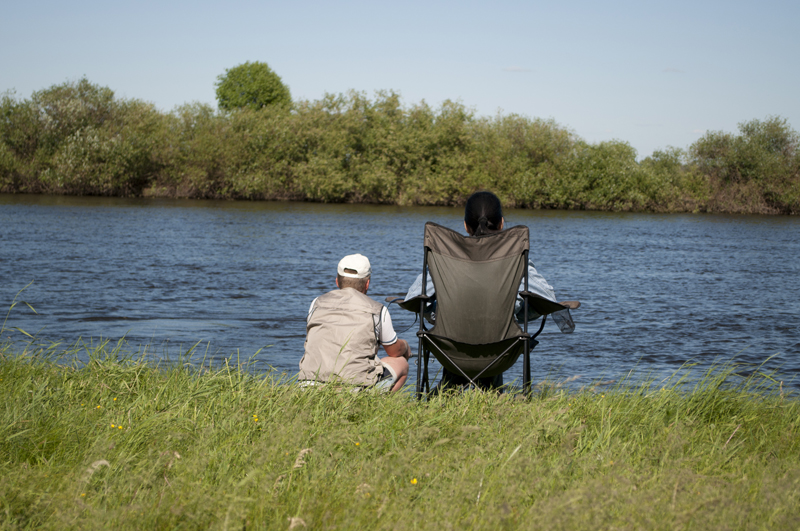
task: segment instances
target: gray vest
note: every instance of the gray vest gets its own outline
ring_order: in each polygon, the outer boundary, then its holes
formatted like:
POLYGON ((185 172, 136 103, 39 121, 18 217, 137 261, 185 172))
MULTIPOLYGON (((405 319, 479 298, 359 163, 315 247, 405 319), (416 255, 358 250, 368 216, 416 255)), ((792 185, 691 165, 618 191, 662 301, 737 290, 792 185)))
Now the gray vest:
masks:
POLYGON ((380 325, 380 314, 384 306, 352 288, 332 290, 318 298, 308 319, 304 355, 300 362, 299 380, 314 380, 322 382, 335 381, 357 385, 372 385, 383 375, 383 369, 377 356, 379 346, 376 330, 380 325))

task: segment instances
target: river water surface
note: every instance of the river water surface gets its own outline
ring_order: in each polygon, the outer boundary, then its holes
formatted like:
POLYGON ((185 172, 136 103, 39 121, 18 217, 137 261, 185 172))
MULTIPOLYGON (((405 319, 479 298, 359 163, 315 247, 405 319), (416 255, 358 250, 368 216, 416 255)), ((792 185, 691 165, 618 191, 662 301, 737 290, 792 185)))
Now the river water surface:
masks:
MULTIPOLYGON (((303 350, 306 311, 313 298, 333 288, 336 266, 342 255, 359 252, 370 257, 374 271, 369 295, 381 302, 387 295, 402 294, 421 270, 423 224, 430 220, 463 232, 462 209, 296 203, 48 197, 0 194, 0 302, 5 312, 20 289, 34 281, 19 297, 36 309, 37 315, 21 304, 10 311, 4 335, 18 341, 26 338, 14 326, 48 342, 126 338, 132 349, 148 345, 175 357, 200 340, 194 360, 256 355, 256 367, 294 373, 303 350)), ((689 360, 703 365, 733 359, 755 365, 765 362, 789 382, 800 370, 800 219, 788 217, 685 215, 509 210, 504 213, 509 226, 523 223, 531 228, 531 256, 538 269, 554 287, 559 300, 579 299, 584 305, 572 314, 577 325, 574 334, 564 335, 549 321, 533 354, 534 379, 578 377, 577 382, 617 379, 634 369, 640 375, 666 376, 689 360)), ((411 326, 415 316, 391 306, 396 330, 411 326)), ((400 335, 416 344, 415 326, 400 335)), ((520 377, 521 360, 506 380, 520 377)))

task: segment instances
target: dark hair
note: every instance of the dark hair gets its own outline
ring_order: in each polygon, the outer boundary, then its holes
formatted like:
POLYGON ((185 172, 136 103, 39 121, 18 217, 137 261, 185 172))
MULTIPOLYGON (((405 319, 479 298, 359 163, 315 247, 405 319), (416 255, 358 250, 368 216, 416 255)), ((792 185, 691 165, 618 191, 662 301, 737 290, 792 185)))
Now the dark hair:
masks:
POLYGON ((479 236, 500 230, 503 217, 501 203, 497 196, 491 192, 487 191, 480 191, 472 194, 467 200, 465 208, 465 222, 472 236, 479 236))

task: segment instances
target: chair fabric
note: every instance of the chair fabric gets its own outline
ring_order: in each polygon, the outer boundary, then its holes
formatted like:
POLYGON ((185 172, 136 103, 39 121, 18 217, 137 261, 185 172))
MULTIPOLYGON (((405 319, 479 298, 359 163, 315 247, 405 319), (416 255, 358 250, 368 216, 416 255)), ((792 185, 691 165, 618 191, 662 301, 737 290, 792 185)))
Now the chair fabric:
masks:
MULTIPOLYGON (((425 226, 425 263, 434 285, 437 308, 434 326, 427 331, 421 323, 420 348, 426 359, 431 352, 446 370, 456 374, 462 374, 470 379, 495 376, 510 368, 531 342, 530 336, 515 321, 513 311, 521 279, 527 277, 527 256, 529 248, 529 231, 527 227, 517 226, 498 233, 475 237, 468 237, 429 221, 425 226)), ((428 297, 422 295, 404 303, 404 307, 421 311, 428 297)), ((427 383, 427 373, 422 381, 418 375, 418 394, 422 382, 427 383)), ((423 370, 427 371, 427 361, 423 370)))

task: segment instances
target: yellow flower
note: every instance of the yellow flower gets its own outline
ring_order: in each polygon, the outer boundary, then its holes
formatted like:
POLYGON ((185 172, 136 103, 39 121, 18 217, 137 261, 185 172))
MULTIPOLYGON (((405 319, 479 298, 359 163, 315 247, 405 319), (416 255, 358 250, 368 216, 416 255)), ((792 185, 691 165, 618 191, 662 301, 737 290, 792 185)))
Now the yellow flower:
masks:
POLYGON ((96 408, 96 409, 100 409, 101 407, 99 404, 96 408))
POLYGON ((116 397, 112 399, 115 401, 118 399, 116 397))
POLYGON ((355 445, 358 446, 361 444, 358 442, 356 442, 355 445))
POLYGON ((111 428, 114 428, 116 426, 113 424, 111 424, 111 428))
POLYGON ((122 425, 118 426, 118 429, 122 430, 124 428, 121 426, 122 425))
POLYGON ((81 493, 81 497, 85 497, 87 495, 85 493, 81 493))
POLYGON ((410 481, 412 485, 416 485, 417 483, 417 478, 412 478, 411 481, 410 481))

